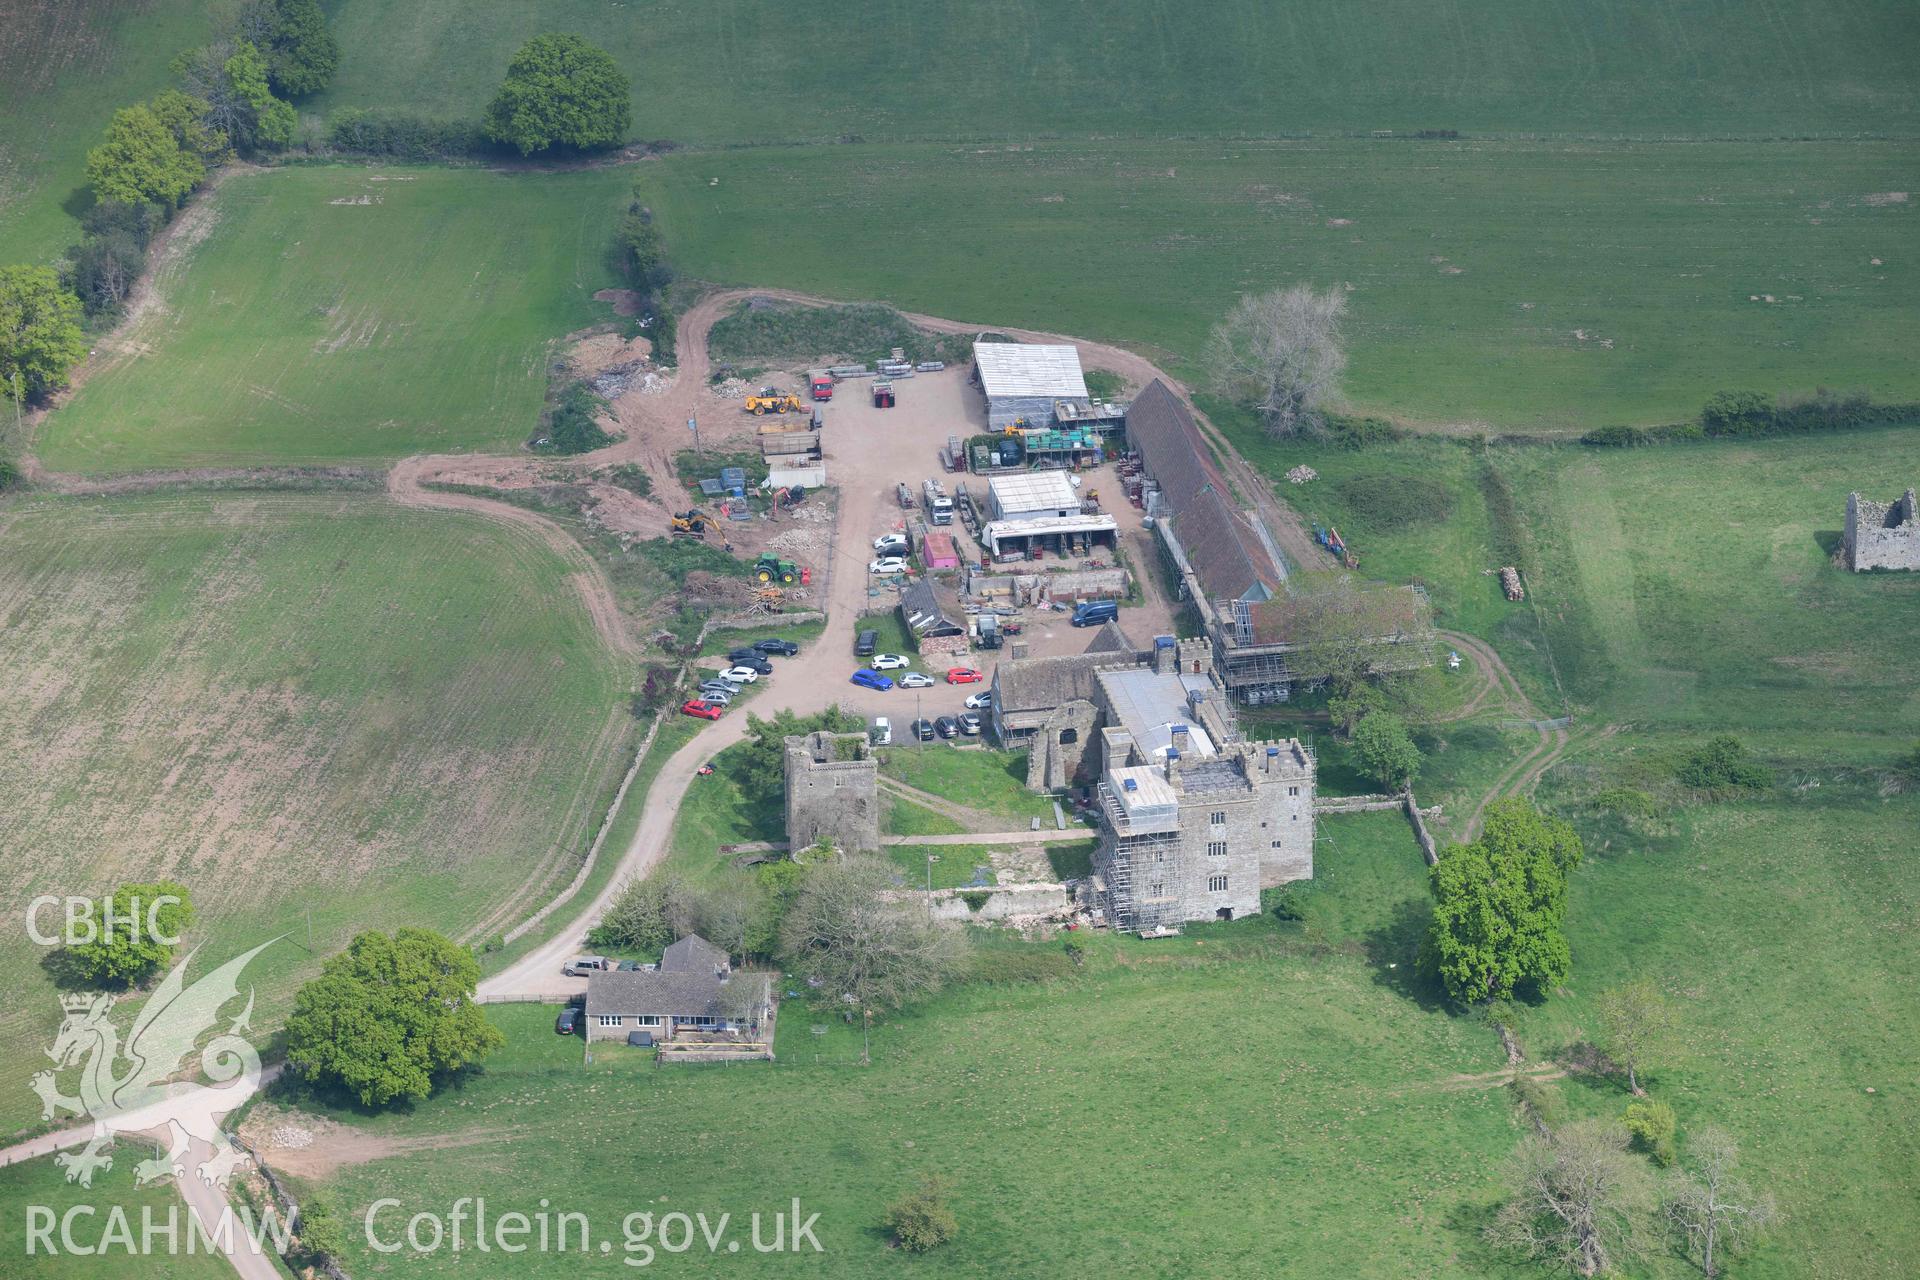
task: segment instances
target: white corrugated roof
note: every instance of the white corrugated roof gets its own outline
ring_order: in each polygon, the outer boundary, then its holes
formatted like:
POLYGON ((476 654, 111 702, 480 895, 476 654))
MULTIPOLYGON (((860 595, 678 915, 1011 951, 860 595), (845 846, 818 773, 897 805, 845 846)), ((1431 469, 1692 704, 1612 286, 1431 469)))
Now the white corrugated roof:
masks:
POLYGON ((1076 347, 1069 345, 975 343, 974 352, 987 397, 1041 397, 1075 399, 1089 399, 1076 347))
POLYGON ((1077 512, 1081 501, 1065 470, 1045 470, 990 477, 989 486, 997 510, 1011 512, 1050 510, 1056 509, 1077 512))

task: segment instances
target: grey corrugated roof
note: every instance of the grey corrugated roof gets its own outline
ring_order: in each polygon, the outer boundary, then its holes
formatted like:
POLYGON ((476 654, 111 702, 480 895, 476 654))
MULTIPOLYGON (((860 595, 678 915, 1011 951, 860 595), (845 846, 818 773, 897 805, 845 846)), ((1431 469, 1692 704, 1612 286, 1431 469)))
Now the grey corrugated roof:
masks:
POLYGON ((983 388, 988 397, 1043 397, 1059 399, 1089 399, 1076 347, 1070 345, 1016 344, 976 342, 974 353, 983 388))
POLYGON ((1042 510, 1063 510, 1079 512, 1080 499, 1065 471, 1055 469, 989 477, 989 488, 996 511, 1018 512, 1042 510))
POLYGON ((709 972, 619 971, 592 973, 588 980, 586 1012, 589 1019, 604 1015, 636 1016, 645 1015, 685 1018, 720 1015, 717 1000, 722 982, 709 972))
POLYGON ((707 972, 730 967, 730 958, 725 951, 696 934, 690 934, 669 945, 663 952, 659 968, 661 972, 707 972))
POLYGON ((1212 460, 1211 452, 1185 404, 1163 381, 1156 379, 1133 400, 1126 418, 1128 439, 1141 454, 1149 474, 1159 483, 1165 505, 1173 511, 1172 528, 1209 599, 1265 598, 1278 592, 1281 580, 1264 545, 1244 514, 1233 507, 1226 482, 1212 460))
POLYGON ((930 577, 921 577, 902 592, 899 608, 902 619, 917 637, 960 635, 966 628, 955 619, 958 611, 946 602, 943 592, 930 577))

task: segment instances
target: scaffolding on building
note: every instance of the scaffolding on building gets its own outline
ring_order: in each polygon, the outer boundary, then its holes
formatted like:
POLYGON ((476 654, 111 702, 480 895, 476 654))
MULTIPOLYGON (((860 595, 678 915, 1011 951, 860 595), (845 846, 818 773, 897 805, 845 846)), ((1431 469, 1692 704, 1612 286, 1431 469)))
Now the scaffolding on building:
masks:
POLYGON ((1096 868, 1106 886, 1105 911, 1115 930, 1159 934, 1179 931, 1185 922, 1182 913, 1180 844, 1177 826, 1136 831, 1117 795, 1103 781, 1099 793, 1109 835, 1096 854, 1096 868))

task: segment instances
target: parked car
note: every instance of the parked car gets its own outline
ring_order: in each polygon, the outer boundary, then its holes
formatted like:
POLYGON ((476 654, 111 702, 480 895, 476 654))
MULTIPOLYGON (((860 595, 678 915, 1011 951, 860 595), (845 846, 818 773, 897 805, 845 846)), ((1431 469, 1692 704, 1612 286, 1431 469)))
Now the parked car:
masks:
POLYGON ((992 707, 993 695, 991 689, 967 696, 963 705, 970 710, 987 710, 992 707))
POLYGON ((1118 602, 1111 600, 1081 601, 1075 608, 1070 620, 1071 625, 1075 627, 1095 626, 1116 619, 1119 611, 1118 602))
POLYGON ((947 683, 954 685, 980 682, 983 678, 982 673, 974 668, 961 666, 948 669, 946 676, 947 683))
POLYGON ((762 654, 790 657, 797 655, 801 649, 799 645, 786 639, 776 638, 770 638, 757 641, 752 648, 762 654))
POLYGON ((893 688, 893 679, 869 668, 860 668, 853 673, 850 682, 869 689, 884 691, 893 688))
POLYGON ((751 668, 743 666, 734 666, 722 672, 720 678, 739 684, 753 684, 759 677, 760 673, 751 668))
POLYGON ((876 554, 905 556, 910 550, 911 544, 908 535, 901 533, 888 533, 875 538, 872 545, 876 554))
POLYGON ((712 721, 721 718, 723 708, 718 704, 702 699, 694 699, 684 702, 681 710, 683 714, 712 721))
POLYGON ((855 648, 855 656, 860 657, 870 656, 876 651, 878 641, 877 632, 873 630, 863 630, 857 633, 855 648))
POLYGON ((876 670, 892 670, 903 669, 911 666, 911 659, 905 655, 893 654, 877 654, 872 659, 869 665, 876 670))
POLYGON ((880 557, 870 562, 869 569, 870 574, 883 576, 903 574, 907 572, 907 562, 902 556, 894 555, 880 557))
POLYGON ((959 732, 959 724, 954 716, 939 716, 934 723, 936 732, 941 739, 951 739, 957 736, 959 732))
POLYGON ((979 715, 973 712, 964 712, 957 717, 961 732, 969 736, 978 736, 981 732, 981 721, 979 715))
POLYGON ((579 1010, 572 1006, 567 1006, 562 1009, 556 1018, 555 1027, 556 1034, 563 1035, 577 1035, 580 1022, 579 1010))
POLYGON ((721 688, 709 688, 703 687, 700 691, 703 700, 724 707, 730 705, 731 700, 736 692, 721 688))
POLYGON ((898 678, 898 682, 902 687, 913 688, 933 687, 936 683, 932 676, 920 672, 908 671, 898 678))
POLYGON ((892 744, 892 738, 890 718, 883 716, 873 718, 869 735, 871 743, 876 746, 886 746, 892 744))
POLYGON ((731 696, 739 693, 742 686, 733 682, 718 678, 710 678, 702 683, 699 687, 701 693, 719 692, 731 696))
POLYGON ((563 976, 584 976, 588 973, 613 970, 614 964, 609 958, 602 956, 586 956, 575 958, 563 967, 563 976))
POLYGON ((924 742, 933 740, 935 733, 933 725, 931 721, 922 718, 913 720, 910 726, 910 730, 916 739, 924 742))
POLYGON ((732 650, 727 656, 729 661, 762 674, 771 674, 773 666, 766 658, 752 648, 732 650))

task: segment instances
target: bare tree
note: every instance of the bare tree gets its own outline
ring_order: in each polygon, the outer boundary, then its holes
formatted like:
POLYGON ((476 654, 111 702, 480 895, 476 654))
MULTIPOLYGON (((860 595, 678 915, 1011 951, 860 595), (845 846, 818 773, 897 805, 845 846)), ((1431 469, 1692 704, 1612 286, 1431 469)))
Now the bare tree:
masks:
POLYGON ((1685 1240, 1690 1253, 1697 1256, 1708 1280, 1718 1275, 1721 1258, 1742 1252, 1779 1219, 1773 1195, 1754 1188, 1736 1175, 1739 1153, 1736 1139, 1718 1126, 1705 1126, 1688 1141, 1688 1152, 1695 1157, 1695 1169, 1675 1172, 1666 1186, 1664 1204, 1667 1219, 1685 1240))
POLYGON ((874 858, 849 858, 812 870, 786 916, 781 931, 783 952, 798 966, 820 980, 822 994, 859 1010, 865 1022, 875 1007, 896 1008, 938 990, 956 972, 968 949, 964 933, 932 921, 919 906, 894 898, 892 865, 874 858))
POLYGON ((1638 1084, 1638 1073, 1648 1059, 1662 1049, 1675 1029, 1677 1018, 1671 1003, 1655 984, 1646 980, 1638 980, 1603 992, 1595 1004, 1601 1026, 1601 1046, 1613 1060, 1626 1068, 1631 1092, 1637 1097, 1645 1094, 1638 1084))
POLYGON ((706 939, 736 957, 743 956, 746 938, 760 905, 760 895, 756 894, 752 883, 741 878, 715 885, 700 896, 697 912, 699 931, 706 939))
POLYGON ((1652 1199, 1644 1166, 1629 1155, 1627 1133, 1616 1123, 1590 1119, 1524 1139, 1512 1160, 1508 1198, 1487 1230, 1489 1240, 1532 1257, 1562 1264, 1581 1277, 1596 1276, 1635 1251, 1638 1219, 1652 1199))
POLYGON ((735 970, 722 985, 718 999, 721 1012, 730 1020, 752 1033, 757 1033, 764 1020, 769 1003, 770 975, 764 971, 750 970, 735 970))
POLYGON ((1338 394, 1339 378, 1346 364, 1340 327, 1347 307, 1344 292, 1337 288, 1320 293, 1308 285, 1297 285, 1243 297, 1213 330, 1206 359, 1215 390, 1258 411, 1270 435, 1283 438, 1319 426, 1322 407, 1338 394))

